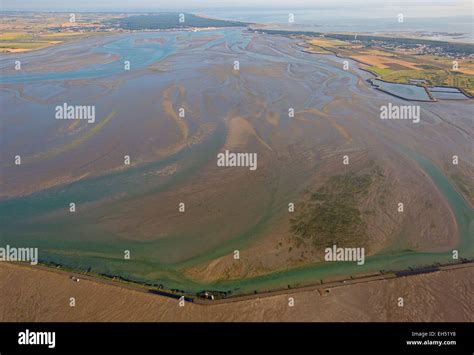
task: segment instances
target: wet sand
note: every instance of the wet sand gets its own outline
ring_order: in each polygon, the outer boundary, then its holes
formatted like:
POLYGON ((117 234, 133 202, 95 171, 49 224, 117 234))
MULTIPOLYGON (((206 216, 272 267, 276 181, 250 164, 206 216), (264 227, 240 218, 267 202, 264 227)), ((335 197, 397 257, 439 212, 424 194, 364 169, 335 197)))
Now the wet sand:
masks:
POLYGON ((263 321, 267 322, 278 321, 300 321, 363 322, 367 321, 382 322, 427 322, 431 321, 454 322, 474 322, 472 307, 474 300, 472 295, 474 272, 472 267, 388 280, 332 288, 329 292, 298 292, 217 305, 198 305, 186 302, 184 307, 179 307, 177 301, 103 282, 80 279, 79 283, 71 280, 68 273, 41 270, 30 267, 4 263, 0 263, 0 321, 73 321, 123 322, 156 321, 263 321), (404 307, 397 307, 398 297, 404 297, 404 307), (75 297, 76 307, 69 307, 70 297, 75 297), (289 296, 294 298, 294 307, 288 307, 289 296))

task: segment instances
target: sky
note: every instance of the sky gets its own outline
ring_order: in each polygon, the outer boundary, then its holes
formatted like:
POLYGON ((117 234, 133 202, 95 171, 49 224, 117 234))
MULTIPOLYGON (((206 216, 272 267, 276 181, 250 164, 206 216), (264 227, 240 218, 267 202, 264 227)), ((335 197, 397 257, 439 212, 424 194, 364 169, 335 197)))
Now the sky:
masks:
POLYGON ((211 10, 236 8, 240 10, 245 9, 273 10, 278 9, 311 9, 334 14, 339 13, 343 14, 352 13, 358 17, 370 13, 371 17, 392 17, 394 12, 401 12, 406 13, 413 17, 437 17, 473 15, 473 0, 232 0, 134 0, 0 0, 2 11, 14 10, 61 11, 116 10, 158 11, 163 10, 174 10, 187 11, 207 9, 211 10))

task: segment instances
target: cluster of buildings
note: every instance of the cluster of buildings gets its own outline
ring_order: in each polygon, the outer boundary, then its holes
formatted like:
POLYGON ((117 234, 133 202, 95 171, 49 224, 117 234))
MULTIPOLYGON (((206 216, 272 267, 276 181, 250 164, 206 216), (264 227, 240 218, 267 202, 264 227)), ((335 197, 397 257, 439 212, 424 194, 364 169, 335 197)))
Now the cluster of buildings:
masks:
POLYGON ((427 44, 422 43, 418 44, 387 41, 378 40, 370 42, 371 44, 381 48, 393 51, 402 52, 406 52, 410 54, 423 55, 431 55, 455 59, 474 59, 474 54, 463 53, 459 51, 453 51, 448 48, 427 44))

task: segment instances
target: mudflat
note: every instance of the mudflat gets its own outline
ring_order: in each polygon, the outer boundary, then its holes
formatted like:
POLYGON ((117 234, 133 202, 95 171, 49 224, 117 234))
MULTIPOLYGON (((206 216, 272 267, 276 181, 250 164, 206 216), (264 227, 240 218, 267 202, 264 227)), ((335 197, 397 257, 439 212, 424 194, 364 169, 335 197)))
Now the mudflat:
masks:
POLYGON ((346 71, 341 58, 304 52, 297 39, 251 32, 240 28, 209 30, 123 33, 90 38, 19 55, 24 71, 17 73, 11 70, 11 59, 0 57, 2 114, 2 194, 0 212, 5 220, 0 241, 5 244, 38 246, 40 262, 178 290, 193 294, 206 289, 241 294, 300 286, 360 274, 453 262, 452 249, 458 250, 461 258, 474 258, 473 131, 473 100, 420 102, 420 121, 380 119, 380 107, 404 106, 407 102, 374 89, 365 79, 372 77, 353 60, 346 71), (324 262, 324 249, 334 245, 365 248, 365 264, 324 262), (94 105, 96 116, 93 125, 85 120, 55 120, 55 107, 64 103, 94 105), (218 166, 218 154, 227 151, 258 154, 258 169, 218 166), (16 155, 21 157, 21 166, 14 163, 16 155), (117 57, 129 61, 131 70, 117 57), (71 202, 77 206, 73 214, 69 208, 71 202), (461 163, 452 165, 454 154, 461 163), (58 67, 58 61, 73 64, 58 67))

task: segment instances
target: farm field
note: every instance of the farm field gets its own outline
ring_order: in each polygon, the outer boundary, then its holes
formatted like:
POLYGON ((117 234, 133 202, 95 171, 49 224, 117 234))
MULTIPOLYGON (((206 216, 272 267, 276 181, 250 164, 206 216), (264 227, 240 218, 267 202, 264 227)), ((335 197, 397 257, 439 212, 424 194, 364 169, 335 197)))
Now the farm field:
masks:
POLYGON ((364 64, 362 67, 377 76, 383 80, 396 83, 409 83, 413 80, 424 80, 428 85, 435 86, 451 86, 460 88, 472 95, 474 94, 474 59, 456 59, 457 64, 457 68, 453 69, 453 59, 440 56, 410 53, 410 50, 389 50, 375 45, 369 46, 357 43, 328 38, 315 38, 309 37, 305 39, 310 51, 316 48, 320 51, 328 51, 339 56, 353 59, 364 64))

